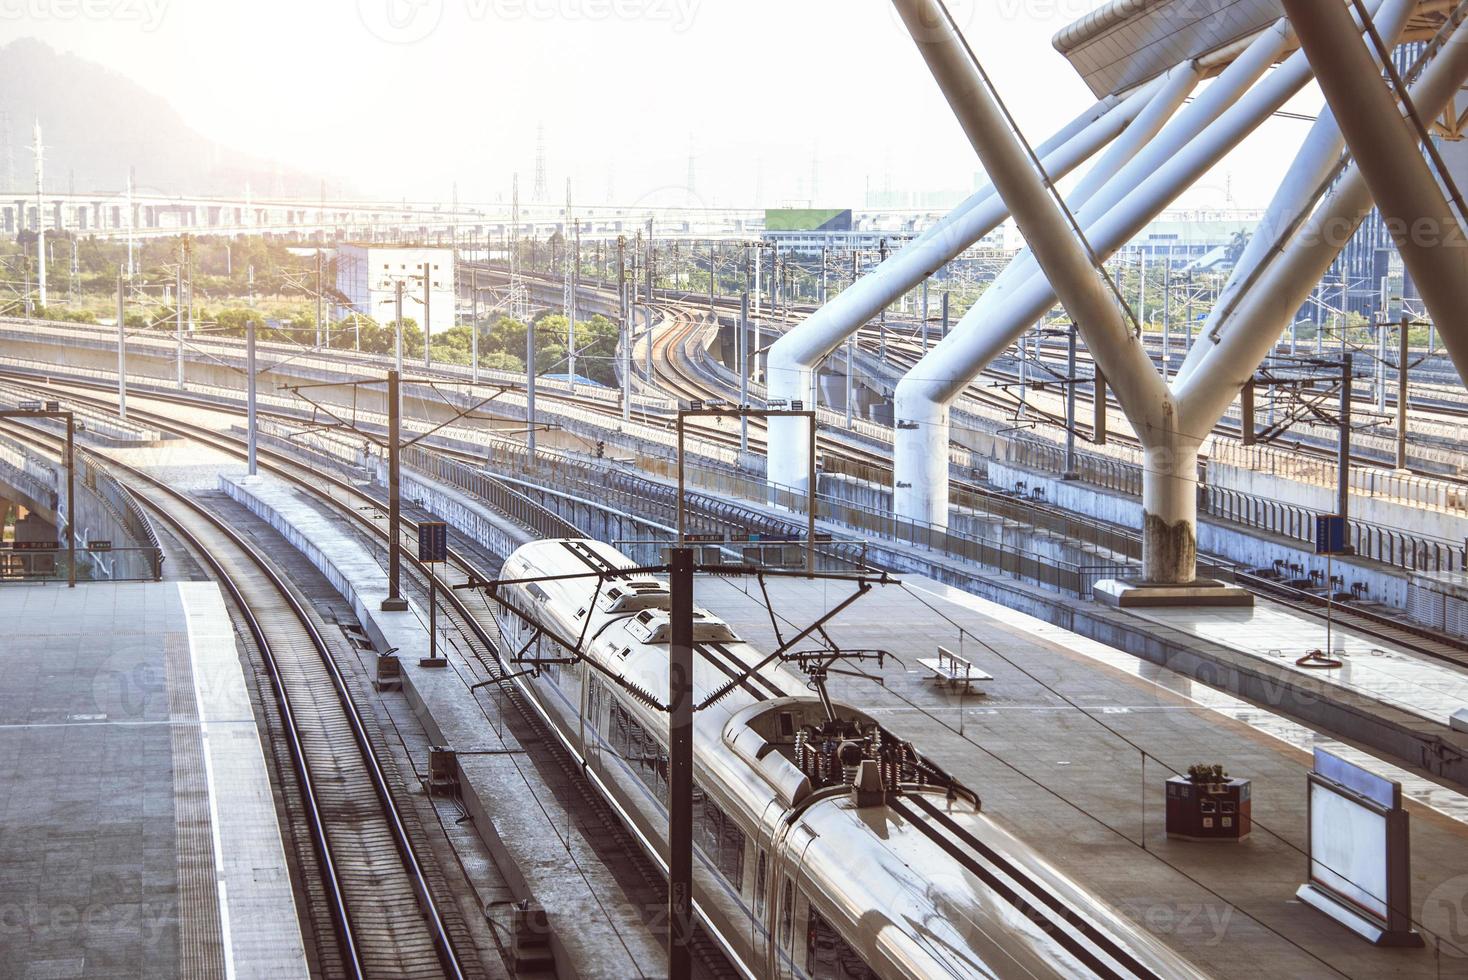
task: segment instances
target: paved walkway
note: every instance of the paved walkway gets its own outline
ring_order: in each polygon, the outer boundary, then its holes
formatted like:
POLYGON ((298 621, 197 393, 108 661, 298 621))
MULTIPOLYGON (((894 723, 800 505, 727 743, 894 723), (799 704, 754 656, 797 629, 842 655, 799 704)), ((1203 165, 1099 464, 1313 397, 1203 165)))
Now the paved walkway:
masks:
MULTIPOLYGON (((900 657, 879 670, 871 660, 849 665, 881 676, 882 683, 833 675, 832 695, 870 712, 980 793, 987 811, 1108 902, 1219 977, 1468 977, 1468 824, 1468 799, 1407 770, 1391 765, 1159 667, 1001 606, 917 577, 905 577, 905 587, 878 588, 835 619, 828 631, 843 648, 883 648, 900 657), (1441 961, 1427 950, 1387 950, 1370 947, 1293 897, 1305 877, 1307 748, 1325 744, 1404 784, 1411 808, 1414 910, 1418 919, 1445 940, 1441 961), (1255 833, 1242 844, 1198 844, 1167 840, 1162 823, 1165 778, 1196 763, 1223 763, 1232 774, 1253 780, 1255 833), (939 643, 965 656, 994 677, 982 694, 962 695, 935 682, 916 660, 933 656, 939 643)), ((766 649, 774 649, 774 630, 753 581, 702 578, 697 602, 730 620, 743 637, 766 649)), ((774 594, 785 635, 809 623, 851 591, 843 583, 785 580, 774 594)))
POLYGON ((227 610, 216 586, 206 581, 0 588, 0 665, 6 681, 0 688, 0 976, 19 978, 110 977, 301 977, 308 973, 271 790, 227 610))

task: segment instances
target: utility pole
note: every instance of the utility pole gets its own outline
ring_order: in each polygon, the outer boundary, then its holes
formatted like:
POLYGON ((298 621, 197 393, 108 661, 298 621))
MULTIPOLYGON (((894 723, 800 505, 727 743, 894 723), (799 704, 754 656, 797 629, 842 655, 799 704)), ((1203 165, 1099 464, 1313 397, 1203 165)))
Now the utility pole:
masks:
POLYGON ((480 333, 479 310, 479 293, 477 283, 477 268, 471 268, 471 320, 472 324, 471 339, 471 381, 477 385, 479 378, 479 347, 480 333))
POLYGON ((175 313, 176 343, 175 359, 176 375, 176 386, 178 390, 183 391, 185 386, 184 377, 184 343, 183 338, 184 322, 184 305, 183 300, 184 278, 184 259, 181 245, 179 260, 176 270, 175 295, 175 313))
POLYGON ((249 476, 257 476, 257 381, 256 346, 256 326, 253 312, 246 322, 247 419, 247 472, 249 476))
POLYGON ((845 425, 848 430, 853 429, 853 412, 855 356, 856 349, 855 340, 855 333, 847 336, 845 356, 846 360, 845 385, 845 425))
POLYGON ((948 335, 950 327, 950 293, 945 284, 945 288, 942 297, 942 307, 941 312, 942 318, 941 337, 945 339, 948 335))
POLYGON ((395 369, 400 375, 403 368, 403 315, 404 281, 400 278, 395 281, 395 369))
MULTIPOLYGON (((323 344, 324 331, 323 312, 323 288, 324 284, 323 269, 323 253, 319 247, 315 254, 316 262, 316 338, 315 344, 319 349, 323 344)), ((329 336, 325 340, 329 345, 329 336)))
POLYGON ((617 241, 617 290, 619 309, 619 326, 622 338, 621 352, 622 380, 622 413, 624 422, 631 419, 632 328, 631 313, 629 301, 626 262, 626 235, 619 235, 617 241))
MULTIPOLYGON (((575 329, 577 313, 575 292, 576 288, 574 266, 579 263, 579 254, 573 257, 571 225, 575 221, 572 209, 571 180, 567 180, 565 233, 563 243, 563 303, 567 320, 567 371, 571 391, 575 391, 576 367, 576 340, 575 329)), ((575 234, 576 247, 579 252, 579 230, 575 234)))
POLYGON ((431 259, 425 255, 425 260, 423 264, 423 305, 424 319, 423 328, 424 350, 424 368, 431 368, 431 298, 432 280, 431 259))
POLYGON ((670 927, 668 973, 670 980, 688 980, 691 976, 692 896, 693 701, 693 657, 694 635, 693 612, 694 571, 693 550, 685 547, 671 549, 669 582, 670 598, 669 743, 669 889, 668 907, 670 927))
POLYGON ((46 226, 43 185, 43 149, 40 123, 37 118, 34 125, 34 142, 37 218, 37 242, 38 264, 39 304, 43 309, 48 304, 45 230, 46 226))
POLYGON ((388 476, 389 532, 388 536, 389 566, 388 594, 380 604, 383 611, 406 611, 409 605, 400 592, 400 514, 401 377, 398 371, 389 371, 387 383, 388 419, 388 476))
MULTIPOLYGON (((887 307, 883 306, 879 314, 879 360, 885 364, 887 359, 887 332, 886 328, 887 318, 887 307)), ((879 241, 879 266, 886 261, 888 254, 887 240, 884 238, 879 241)))
POLYGON ((126 402, 127 388, 125 316, 125 282, 122 268, 119 267, 117 287, 116 309, 117 321, 117 364, 119 417, 125 421, 127 417, 127 406, 126 402))
POLYGON ((68 563, 68 588, 74 588, 77 580, 76 563, 76 522, 75 499, 75 416, 70 410, 65 413, 66 427, 66 471, 67 541, 68 563))
POLYGON ((535 325, 527 320, 526 325, 527 334, 526 343, 527 399, 526 417, 527 425, 527 448, 531 459, 536 455, 536 347, 535 325))
POLYGON ((1169 359, 1170 347, 1173 274, 1171 261, 1172 253, 1172 248, 1169 244, 1164 261, 1164 288, 1163 321, 1160 366, 1161 377, 1165 383, 1170 377, 1169 359))
POLYGON ((1342 355, 1341 368, 1340 418, 1337 505, 1337 513, 1344 519, 1349 520, 1350 460, 1352 393, 1352 354, 1348 351, 1342 355))
POLYGON ((655 272, 656 250, 654 240, 654 220, 650 216, 647 221, 647 251, 645 271, 646 277, 645 297, 647 302, 652 302, 655 297, 655 272))
POLYGON ((1068 334, 1067 357, 1066 422, 1065 469, 1062 480, 1078 480, 1076 449, 1076 425, 1077 351, 1077 326, 1072 322, 1068 334))
POLYGON ((708 299, 710 315, 715 312, 715 298, 717 267, 717 244, 711 240, 709 250, 709 268, 708 299))
POLYGON ((1256 382, 1252 375, 1243 385, 1240 392, 1241 440, 1242 445, 1248 446, 1256 444, 1256 382))
POLYGON ((826 304, 828 295, 828 246, 823 245, 821 251, 821 265, 820 288, 819 302, 822 307, 826 304))
POLYGON ((924 278, 921 289, 921 343, 924 354, 928 353, 929 345, 929 280, 924 278))
POLYGON ((1409 373, 1410 319, 1406 314, 1401 317, 1398 351, 1397 406, 1396 429, 1396 467, 1399 471, 1408 469, 1407 453, 1408 431, 1409 373))
MULTIPOLYGON (((749 407, 749 310, 750 298, 747 290, 741 295, 741 308, 738 333, 737 355, 740 377, 740 405, 741 411, 749 407)), ((740 414, 740 449, 741 457, 748 453, 748 419, 746 415, 740 414)))

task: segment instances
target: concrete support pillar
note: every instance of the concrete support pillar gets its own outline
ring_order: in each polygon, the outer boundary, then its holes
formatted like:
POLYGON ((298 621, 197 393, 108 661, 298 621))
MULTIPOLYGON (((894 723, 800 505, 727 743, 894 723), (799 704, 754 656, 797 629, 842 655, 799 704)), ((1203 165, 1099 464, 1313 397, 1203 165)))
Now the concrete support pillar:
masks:
POLYGON ((1146 440, 1143 488, 1143 578, 1149 584, 1187 584, 1195 581, 1197 549, 1196 539, 1198 488, 1198 442, 1195 437, 1178 432, 1174 426, 1152 432, 1146 440))
POLYGON ((1415 128, 1404 116, 1344 5, 1313 0, 1284 0, 1284 5, 1361 172, 1385 220, 1385 224, 1441 334, 1461 378, 1468 379, 1468 245, 1462 224, 1443 194, 1421 150, 1415 128))

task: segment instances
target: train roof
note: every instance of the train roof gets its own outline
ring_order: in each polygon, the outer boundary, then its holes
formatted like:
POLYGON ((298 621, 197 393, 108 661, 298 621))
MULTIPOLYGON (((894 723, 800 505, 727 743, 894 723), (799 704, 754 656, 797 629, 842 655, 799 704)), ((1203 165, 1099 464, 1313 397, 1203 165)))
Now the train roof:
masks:
POLYGON ((818 892, 826 908, 847 916, 842 932, 861 939, 859 951, 869 964, 899 964, 910 975, 968 977, 1025 975, 1064 977, 1082 975, 1182 978, 1203 976, 1192 964, 1097 900, 961 797, 949 799, 934 791, 904 791, 882 805, 860 807, 850 793, 813 801, 801 814, 800 826, 811 838, 801 851, 800 886, 808 896, 818 892))

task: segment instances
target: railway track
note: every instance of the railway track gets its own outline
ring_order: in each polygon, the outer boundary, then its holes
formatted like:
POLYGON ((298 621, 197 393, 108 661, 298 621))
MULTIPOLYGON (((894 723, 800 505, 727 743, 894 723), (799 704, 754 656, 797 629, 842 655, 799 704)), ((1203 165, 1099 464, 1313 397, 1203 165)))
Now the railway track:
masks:
MULTIPOLYGON (((598 816, 598 824, 607 828, 607 844, 624 852, 644 882, 666 889, 664 869, 629 832, 615 830, 624 825, 610 803, 586 778, 563 745, 547 757, 544 750, 559 743, 551 722, 539 713, 523 688, 525 679, 502 662, 499 633, 492 617, 478 617, 453 586, 492 579, 483 549, 450 548, 447 573, 436 574, 416 561, 417 521, 404 514, 403 535, 399 542, 405 588, 427 600, 430 574, 436 577, 442 622, 458 632, 474 655, 485 679, 504 690, 526 730, 521 732, 521 744, 534 747, 541 758, 550 758, 568 784, 575 787, 582 802, 598 816)), ((363 532, 386 547, 388 531, 366 512, 386 509, 386 501, 330 473, 312 467, 262 445, 257 450, 258 465, 328 504, 363 532)), ((130 417, 241 459, 247 454, 243 440, 143 409, 134 401, 129 404, 130 417)), ((695 935, 692 949, 706 980, 731 980, 739 976, 707 933, 700 929, 695 935)), ((82 396, 83 400, 97 407, 108 407, 107 400, 82 396)), ((157 483, 145 474, 138 474, 143 480, 157 483)), ((437 974, 391 974, 407 976, 424 976, 437 974)))
MULTIPOLYGON (((354 978, 388 976, 459 980, 483 975, 473 957, 460 954, 468 935, 440 896, 444 885, 418 855, 429 851, 421 828, 394 792, 394 767, 377 746, 315 617, 272 563, 220 518, 197 501, 143 471, 114 460, 108 464, 123 474, 138 500, 159 516, 219 583, 235 607, 274 692, 283 728, 272 735, 286 742, 321 878, 303 883, 308 897, 329 909, 330 930, 314 930, 322 976, 354 978)), ((56 454, 63 447, 50 435, 31 429, 26 438, 56 454)))
MULTIPOLYGON (((1459 664, 1468 663, 1468 646, 1388 617, 1335 604, 1334 615, 1348 615, 1352 620, 1346 624, 1385 643, 1397 644, 1431 658, 1459 664)), ((678 351, 698 324, 683 323, 657 337, 655 361, 678 373, 678 384, 691 386, 701 382, 686 364, 678 366, 678 351)), ((1241 583, 1258 593, 1314 616, 1323 616, 1323 599, 1310 593, 1284 589, 1276 582, 1243 575, 1241 583)), ((344 482, 338 487, 317 485, 310 488, 318 494, 329 491, 337 498, 334 505, 350 512, 365 499, 372 499, 344 482)), ((192 437, 208 439, 215 447, 237 456, 241 452, 240 443, 201 427, 192 427, 192 437)), ((261 459, 301 470, 294 479, 319 479, 321 475, 261 446, 261 459)), ((130 407, 130 413, 161 429, 190 435, 190 430, 180 430, 177 420, 144 413, 130 407)), ((855 460, 860 468, 890 475, 890 466, 876 454, 868 454, 866 459, 855 460)), ((978 485, 955 480, 955 488, 984 498, 994 493, 978 485)), ((436 447, 435 452, 477 465, 480 461, 462 453, 436 447)), ((828 454, 851 448, 829 439, 822 441, 822 449, 828 454)), ((197 404, 195 400, 167 394, 149 394, 153 398, 197 404)), ((95 407, 115 409, 115 400, 86 398, 95 407)), ((714 430, 716 437, 737 443, 737 432, 714 430)), ((751 445, 763 445, 756 435, 755 420, 751 420, 751 445)), ((296 423, 300 420, 282 415, 281 420, 296 423)), ((83 385, 108 390, 102 385, 83 385)), ((220 410, 218 405, 204 405, 215 410, 220 410)))

